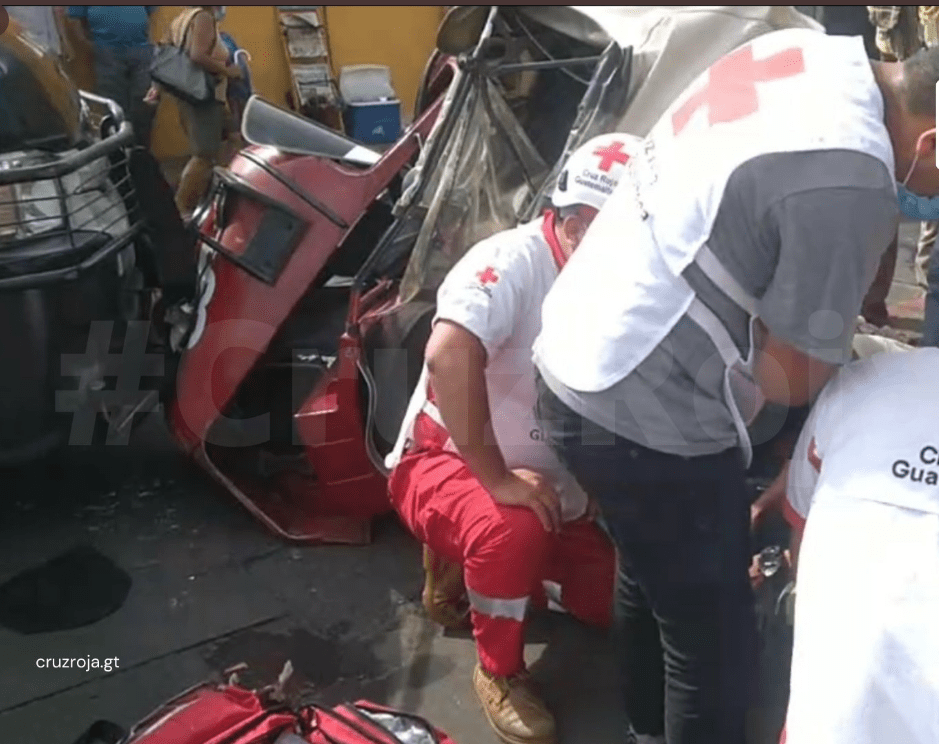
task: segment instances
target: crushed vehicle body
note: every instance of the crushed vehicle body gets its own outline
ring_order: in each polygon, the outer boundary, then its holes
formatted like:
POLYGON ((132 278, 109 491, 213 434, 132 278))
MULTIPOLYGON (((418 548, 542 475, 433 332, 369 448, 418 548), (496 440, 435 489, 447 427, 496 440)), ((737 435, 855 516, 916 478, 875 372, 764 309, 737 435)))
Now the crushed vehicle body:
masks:
POLYGON ((368 542, 373 517, 389 510, 384 459, 391 449, 421 368, 438 286, 453 264, 476 242, 538 214, 566 155, 592 136, 617 130, 644 136, 677 94, 717 58, 760 34, 788 27, 821 28, 791 7, 546 7, 473 6, 452 8, 443 23, 416 102, 414 122, 384 155, 256 98, 245 110, 243 136, 251 144, 236 156, 228 169, 217 169, 210 194, 199 213, 199 290, 183 345, 169 423, 182 448, 273 532, 294 541, 368 542))

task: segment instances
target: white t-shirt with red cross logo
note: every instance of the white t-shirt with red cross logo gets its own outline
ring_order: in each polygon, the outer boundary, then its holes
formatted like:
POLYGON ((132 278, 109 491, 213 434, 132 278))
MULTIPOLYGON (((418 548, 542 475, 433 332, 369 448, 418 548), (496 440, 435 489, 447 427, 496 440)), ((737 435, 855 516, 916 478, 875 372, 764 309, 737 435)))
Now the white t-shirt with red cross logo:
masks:
POLYGON ((925 349, 881 355, 845 366, 819 396, 793 453, 786 490, 791 521, 807 520, 799 555, 790 702, 787 719, 787 744, 884 744, 934 744, 939 741, 939 428, 939 395, 935 394, 939 370, 939 349, 925 349))
MULTIPOLYGON (((556 246, 551 246, 545 236, 553 222, 550 215, 488 238, 471 248, 448 274, 438 291, 435 321, 446 320, 465 328, 478 338, 487 352, 486 378, 493 430, 507 466, 512 469, 525 468, 542 473, 552 481, 562 501, 562 516, 567 521, 584 515, 588 498, 545 442, 534 411, 536 399, 532 345, 541 328, 541 304, 557 276, 564 259, 556 246)), ((401 432, 406 438, 413 424, 413 414, 426 405, 427 388, 418 384, 401 432)))

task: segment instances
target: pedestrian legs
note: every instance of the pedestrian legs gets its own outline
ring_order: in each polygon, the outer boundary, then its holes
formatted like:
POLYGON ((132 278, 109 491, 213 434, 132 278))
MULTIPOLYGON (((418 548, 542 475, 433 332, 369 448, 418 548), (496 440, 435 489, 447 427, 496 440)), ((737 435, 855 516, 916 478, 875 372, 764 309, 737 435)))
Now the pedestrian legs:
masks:
POLYGON ((187 219, 196 208, 210 185, 213 169, 218 160, 222 145, 222 134, 226 109, 224 103, 218 101, 196 106, 181 100, 177 100, 181 124, 188 138, 191 157, 184 168, 176 193, 176 205, 183 218, 187 219))
POLYGON ((148 46, 126 48, 126 55, 128 74, 129 109, 126 113, 133 126, 136 137, 137 144, 149 150, 151 143, 151 137, 155 108, 145 103, 144 99, 151 85, 150 66, 152 59, 152 47, 148 46))
POLYGON ((129 81, 126 63, 120 48, 100 45, 94 48, 94 60, 96 84, 96 91, 100 96, 112 100, 120 106, 125 117, 129 119, 130 111, 129 81))
POLYGON ((150 87, 151 81, 149 68, 152 57, 152 48, 148 46, 132 47, 100 46, 95 48, 94 56, 95 62, 96 86, 99 95, 114 101, 121 107, 125 117, 132 125, 137 144, 149 149, 154 109, 143 102, 150 87))

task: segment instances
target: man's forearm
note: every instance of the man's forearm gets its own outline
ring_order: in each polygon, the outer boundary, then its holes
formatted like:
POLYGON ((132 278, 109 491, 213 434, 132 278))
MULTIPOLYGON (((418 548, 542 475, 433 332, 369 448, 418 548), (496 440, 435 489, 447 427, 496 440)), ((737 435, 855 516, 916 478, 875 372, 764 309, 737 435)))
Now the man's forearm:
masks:
POLYGON ((812 401, 836 371, 836 366, 813 358, 786 342, 764 331, 762 346, 757 357, 755 369, 755 378, 767 400, 778 404, 794 407, 806 405, 812 401))
POLYGON ((435 394, 437 408, 451 438, 464 461, 483 486, 489 489, 505 477, 507 468, 493 432, 483 363, 476 359, 459 359, 468 355, 456 351, 442 354, 429 365, 430 384, 435 394))

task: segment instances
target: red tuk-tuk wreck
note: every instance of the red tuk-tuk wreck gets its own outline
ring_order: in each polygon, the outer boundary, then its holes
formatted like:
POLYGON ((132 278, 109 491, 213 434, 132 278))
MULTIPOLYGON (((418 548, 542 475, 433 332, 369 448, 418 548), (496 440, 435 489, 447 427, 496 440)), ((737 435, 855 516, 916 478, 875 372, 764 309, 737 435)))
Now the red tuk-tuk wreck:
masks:
POLYGON ((420 370, 434 308, 434 292, 447 271, 474 242, 538 213, 565 154, 596 133, 620 130, 644 135, 676 94, 715 59, 759 34, 773 29, 814 24, 789 7, 691 8, 473 7, 453 9, 444 21, 418 97, 415 121, 397 142, 381 156, 327 129, 254 98, 245 110, 243 134, 251 144, 216 174, 210 194, 197 216, 200 232, 199 295, 177 337, 183 347, 169 419, 173 434, 186 451, 266 526, 289 541, 367 543, 373 518, 387 510, 384 457, 390 451, 420 370))

